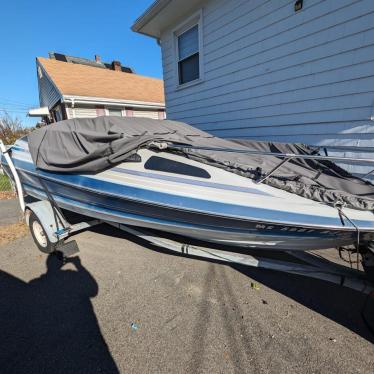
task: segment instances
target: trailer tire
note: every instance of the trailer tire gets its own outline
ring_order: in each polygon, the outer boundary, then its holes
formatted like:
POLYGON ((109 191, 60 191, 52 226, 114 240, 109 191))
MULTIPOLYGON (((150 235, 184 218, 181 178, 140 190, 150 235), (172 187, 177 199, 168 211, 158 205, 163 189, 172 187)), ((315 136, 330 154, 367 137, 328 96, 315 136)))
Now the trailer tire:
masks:
POLYGON ((57 243, 52 243, 49 239, 40 221, 34 212, 31 212, 29 219, 29 228, 34 241, 39 250, 44 253, 50 254, 56 251, 57 243))

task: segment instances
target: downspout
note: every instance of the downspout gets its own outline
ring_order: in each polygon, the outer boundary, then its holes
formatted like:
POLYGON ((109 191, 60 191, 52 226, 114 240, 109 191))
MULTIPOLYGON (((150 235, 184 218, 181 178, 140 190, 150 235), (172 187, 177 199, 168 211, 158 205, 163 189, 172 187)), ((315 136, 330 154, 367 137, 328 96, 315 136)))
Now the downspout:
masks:
POLYGON ((69 117, 68 106, 67 108, 67 103, 64 99, 64 97, 62 97, 61 100, 61 109, 63 110, 65 119, 70 119, 69 117))
MULTIPOLYGON (((62 101, 64 104, 65 102, 65 109, 68 120, 69 118, 70 120, 70 116, 68 115, 67 104, 69 101, 71 104, 71 109, 74 110, 75 106, 75 99, 73 98, 66 100, 63 96, 62 101)), ((74 118, 75 116, 73 111, 71 118, 74 118)))

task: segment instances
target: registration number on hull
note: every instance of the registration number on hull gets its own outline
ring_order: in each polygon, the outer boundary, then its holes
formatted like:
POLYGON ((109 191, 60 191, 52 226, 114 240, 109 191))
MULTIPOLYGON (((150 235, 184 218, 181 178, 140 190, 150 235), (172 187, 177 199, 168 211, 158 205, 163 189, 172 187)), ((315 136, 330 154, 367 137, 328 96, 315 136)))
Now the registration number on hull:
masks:
MULTIPOLYGON (((257 224, 256 224, 255 228, 259 230, 275 230, 285 232, 307 233, 312 233, 317 231, 317 230, 313 229, 303 228, 291 227, 283 226, 281 227, 273 225, 257 224)), ((318 232, 322 234, 327 234, 331 233, 329 230, 321 231, 318 230, 318 232)))

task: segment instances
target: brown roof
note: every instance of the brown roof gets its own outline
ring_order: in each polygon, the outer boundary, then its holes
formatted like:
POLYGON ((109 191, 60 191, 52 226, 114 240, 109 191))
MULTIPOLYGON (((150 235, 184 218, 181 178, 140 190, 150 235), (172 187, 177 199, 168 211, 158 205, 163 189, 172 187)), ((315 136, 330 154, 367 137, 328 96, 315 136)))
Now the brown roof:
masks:
POLYGON ((164 103, 164 89, 162 80, 139 75, 77 64, 59 61, 42 57, 38 57, 37 59, 63 95, 87 96, 92 97, 110 98, 124 100, 164 103))

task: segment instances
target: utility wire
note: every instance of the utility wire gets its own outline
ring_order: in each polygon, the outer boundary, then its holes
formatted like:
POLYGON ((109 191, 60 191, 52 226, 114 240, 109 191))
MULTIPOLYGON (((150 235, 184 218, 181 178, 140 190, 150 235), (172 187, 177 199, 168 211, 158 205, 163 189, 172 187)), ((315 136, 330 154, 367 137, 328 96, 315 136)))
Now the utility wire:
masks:
POLYGON ((2 109, 17 110, 29 110, 30 108, 31 107, 21 106, 10 106, 1 102, 0 101, 0 106, 2 109))
POLYGON ((33 104, 18 101, 12 100, 8 100, 10 99, 0 97, 0 100, 11 104, 19 104, 25 106, 30 106, 33 104))
POLYGON ((10 102, 6 100, 0 99, 0 102, 4 103, 5 105, 20 106, 25 106, 25 107, 30 105, 31 104, 21 103, 10 102))
POLYGON ((0 112, 5 113, 16 113, 25 114, 29 112, 26 110, 11 110, 0 108, 0 112))

